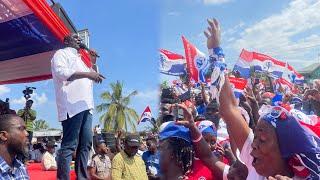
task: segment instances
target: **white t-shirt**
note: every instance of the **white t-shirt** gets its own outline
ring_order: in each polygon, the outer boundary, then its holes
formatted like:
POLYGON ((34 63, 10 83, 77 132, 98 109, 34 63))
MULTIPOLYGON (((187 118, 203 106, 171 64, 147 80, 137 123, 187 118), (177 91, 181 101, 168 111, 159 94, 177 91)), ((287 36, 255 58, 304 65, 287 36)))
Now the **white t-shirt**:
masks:
POLYGON ((137 155, 141 157, 142 157, 142 156, 145 151, 139 150, 138 149, 137 155))
POLYGON ((253 158, 250 154, 252 150, 251 144, 253 143, 254 135, 252 131, 251 130, 245 142, 241 151, 240 156, 241 161, 245 164, 248 169, 248 173, 247 180, 264 180, 265 178, 257 173, 254 167, 252 166, 253 158))
POLYGON ((228 180, 227 176, 229 172, 230 166, 226 164, 223 171, 223 180, 228 180))
MULTIPOLYGON (((252 146, 251 146, 253 142, 254 136, 254 135, 251 129, 250 132, 245 142, 241 151, 240 156, 241 161, 245 164, 248 169, 248 173, 247 180, 266 180, 267 178, 258 174, 253 166, 252 167, 253 158, 250 154, 252 150, 252 146)), ((293 177, 293 180, 301 180, 301 178, 295 177, 293 177)))
POLYGON ((57 108, 58 112, 58 118, 60 122, 67 119, 68 114, 70 118, 79 113, 86 110, 91 110, 94 108, 93 95, 93 83, 91 79, 85 78, 77 79, 73 81, 67 81, 68 78, 76 72, 90 72, 91 68, 87 67, 85 63, 82 60, 80 55, 76 49, 69 47, 62 49, 58 50, 54 55, 51 61, 51 68, 55 90, 57 108))
POLYGON ((42 158, 42 161, 41 161, 43 169, 46 170, 50 169, 50 167, 57 167, 57 164, 53 155, 47 151, 48 152, 45 152, 42 158))

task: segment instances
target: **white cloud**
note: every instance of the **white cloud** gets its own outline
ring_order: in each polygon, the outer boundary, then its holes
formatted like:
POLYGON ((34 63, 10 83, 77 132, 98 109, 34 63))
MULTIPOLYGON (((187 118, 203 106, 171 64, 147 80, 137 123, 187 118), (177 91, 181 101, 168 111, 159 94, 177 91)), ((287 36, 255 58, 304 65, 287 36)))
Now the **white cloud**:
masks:
POLYGON ((134 97, 142 101, 151 102, 158 101, 158 100, 160 96, 159 90, 157 89, 153 90, 151 90, 139 91, 138 94, 134 97))
POLYGON ((234 34, 238 32, 239 30, 245 26, 245 24, 242 20, 241 22, 238 22, 240 23, 230 28, 225 31, 222 32, 222 36, 227 35, 229 36, 234 34))
POLYGON ((4 85, 0 85, 0 95, 2 95, 10 92, 12 90, 10 88, 4 85))
POLYGON ((232 1, 230 0, 203 0, 203 3, 209 5, 217 5, 227 3, 232 1))
POLYGON ((48 100, 48 99, 45 93, 42 93, 40 96, 36 94, 35 95, 34 97, 36 105, 40 105, 45 104, 48 100))
MULTIPOLYGON (((45 93, 41 93, 41 95, 36 94, 38 93, 33 93, 31 96, 31 98, 34 102, 33 106, 37 106, 45 104, 47 101, 48 103, 48 99, 45 93)), ((13 99, 11 102, 12 104, 21 105, 25 105, 25 101, 26 102, 24 97, 23 96, 17 99, 13 99)))
POLYGON ((268 54, 272 56, 277 56, 281 58, 285 58, 285 61, 289 61, 295 59, 299 59, 302 61, 310 60, 310 52, 312 48, 320 44, 320 36, 315 34, 310 34, 311 30, 316 28, 320 28, 320 13, 318 12, 320 8, 320 1, 310 0, 294 0, 286 8, 279 13, 268 17, 246 28, 241 32, 239 34, 240 38, 236 38, 233 42, 228 42, 230 46, 238 52, 243 48, 268 54))
POLYGON ((21 97, 17 99, 12 99, 11 102, 13 104, 20 105, 24 105, 25 103, 26 102, 24 97, 21 97))

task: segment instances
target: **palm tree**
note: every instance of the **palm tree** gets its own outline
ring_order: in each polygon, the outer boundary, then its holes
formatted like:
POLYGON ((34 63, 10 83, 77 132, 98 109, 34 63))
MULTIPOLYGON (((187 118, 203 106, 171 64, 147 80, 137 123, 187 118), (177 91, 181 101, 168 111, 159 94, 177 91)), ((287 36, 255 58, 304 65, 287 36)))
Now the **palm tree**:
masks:
POLYGON ((36 131, 43 130, 47 130, 49 127, 48 123, 47 122, 47 121, 40 119, 35 121, 34 122, 34 130, 36 131))
POLYGON ((105 91, 100 95, 101 99, 106 101, 96 107, 97 112, 99 113, 103 112, 103 115, 100 116, 100 120, 104 125, 104 129, 107 131, 117 131, 125 128, 127 133, 129 125, 135 132, 136 128, 136 123, 139 117, 134 109, 129 107, 131 100, 133 96, 137 95, 138 92, 136 90, 130 93, 126 96, 123 95, 123 83, 118 81, 115 83, 110 83, 111 88, 113 92, 105 91))

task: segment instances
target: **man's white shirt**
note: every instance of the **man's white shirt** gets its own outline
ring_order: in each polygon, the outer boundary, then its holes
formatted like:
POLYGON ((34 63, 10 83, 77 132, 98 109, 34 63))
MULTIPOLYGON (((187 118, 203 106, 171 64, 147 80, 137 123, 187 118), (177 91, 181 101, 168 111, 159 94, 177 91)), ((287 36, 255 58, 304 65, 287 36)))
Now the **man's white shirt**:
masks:
POLYGON ((55 90, 56 97, 56 101, 58 113, 58 117, 59 121, 67 120, 67 114, 70 118, 79 113, 86 110, 93 110, 94 106, 93 97, 93 81, 87 78, 78 79, 71 81, 67 81, 68 78, 76 72, 88 72, 92 71, 82 60, 80 55, 76 49, 69 47, 62 49, 58 50, 54 55, 51 61, 51 68, 55 90))
POLYGON ((57 167, 57 164, 55 159, 53 155, 47 151, 48 152, 45 152, 42 158, 41 162, 43 170, 48 170, 52 167, 57 167))

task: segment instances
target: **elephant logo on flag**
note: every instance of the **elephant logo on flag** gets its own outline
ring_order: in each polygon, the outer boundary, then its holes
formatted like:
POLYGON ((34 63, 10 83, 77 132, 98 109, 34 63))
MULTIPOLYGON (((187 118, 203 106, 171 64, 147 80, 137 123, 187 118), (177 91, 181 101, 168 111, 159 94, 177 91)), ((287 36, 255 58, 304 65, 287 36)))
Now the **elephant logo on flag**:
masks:
POLYGON ((262 69, 265 71, 269 72, 273 66, 273 62, 270 60, 266 60, 263 64, 262 69))

